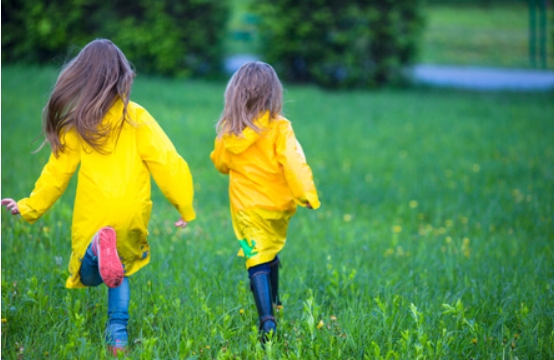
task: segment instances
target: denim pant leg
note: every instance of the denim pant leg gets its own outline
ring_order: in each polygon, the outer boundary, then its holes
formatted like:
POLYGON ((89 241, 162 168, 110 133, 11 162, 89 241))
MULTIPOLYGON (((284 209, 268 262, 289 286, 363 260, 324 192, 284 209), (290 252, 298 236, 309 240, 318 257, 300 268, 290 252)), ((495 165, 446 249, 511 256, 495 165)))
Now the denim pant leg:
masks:
MULTIPOLYGON (((128 339, 127 330, 127 325, 129 317, 128 311, 130 299, 130 288, 128 279, 125 276, 121 285, 116 288, 108 288, 108 320, 106 338, 107 343, 113 346, 127 346, 128 339)), ((93 253, 90 244, 82 261, 80 272, 81 282, 87 286, 97 286, 104 283, 99 273, 98 262, 97 258, 93 253)))
POLYGON ((128 338, 127 329, 127 325, 129 317, 128 308, 129 310, 130 294, 130 285, 127 277, 124 278, 120 286, 116 288, 108 288, 108 315, 107 336, 106 340, 108 344, 118 346, 127 346, 128 338))
POLYGON ((98 259, 94 254, 92 250, 91 245, 89 245, 84 256, 81 264, 80 273, 81 281, 84 285, 89 286, 97 286, 103 283, 103 281, 99 273, 98 263, 98 259))

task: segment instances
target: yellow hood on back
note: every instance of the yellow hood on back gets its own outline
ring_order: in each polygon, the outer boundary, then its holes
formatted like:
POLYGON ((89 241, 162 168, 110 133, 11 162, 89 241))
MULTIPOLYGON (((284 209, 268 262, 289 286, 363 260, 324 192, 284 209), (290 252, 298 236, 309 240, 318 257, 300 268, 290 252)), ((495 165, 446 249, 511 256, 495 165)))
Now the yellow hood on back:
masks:
MULTIPOLYGON (((225 149, 234 154, 239 154, 243 152, 247 149, 260 138, 261 134, 257 132, 249 127, 248 127, 243 130, 242 134, 238 136, 234 134, 227 134, 223 136, 222 140, 224 144, 225 149)), ((255 125, 263 132, 268 126, 269 122, 269 112, 265 112, 259 119, 255 121, 255 125)))

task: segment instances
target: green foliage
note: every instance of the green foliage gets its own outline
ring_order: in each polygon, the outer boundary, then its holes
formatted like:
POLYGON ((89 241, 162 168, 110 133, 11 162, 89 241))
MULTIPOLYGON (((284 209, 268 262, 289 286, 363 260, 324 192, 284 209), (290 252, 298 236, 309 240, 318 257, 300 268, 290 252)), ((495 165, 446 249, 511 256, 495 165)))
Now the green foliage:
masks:
MULTIPOLYGON (((288 87, 285 111, 312 167, 323 205, 315 212, 300 208, 290 223, 287 244, 280 255, 282 263, 280 289, 285 309, 277 314, 279 334, 264 350, 258 341, 256 310, 242 258, 235 256, 239 249, 229 216, 228 179, 217 173, 209 159, 215 135, 214 124, 220 114, 225 83, 137 77, 132 97, 155 117, 190 166, 194 179, 197 217, 184 231, 173 226, 179 215, 153 186, 153 212, 149 227, 152 262, 131 277, 130 335, 130 359, 499 359, 554 359, 554 207, 553 167, 554 159, 554 104, 551 93, 473 92, 421 88, 379 91, 328 92, 312 87, 288 87)), ((70 246, 70 229, 75 187, 74 181, 54 206, 33 226, 1 210, 1 243, 2 359, 108 359, 103 335, 107 314, 107 287, 72 290, 64 289, 70 246)), ((2 68, 1 197, 27 197, 49 156, 47 149, 32 155, 32 141, 40 132, 40 112, 57 73, 54 69, 6 66, 2 68)))
POLYGON ((402 68, 415 60, 423 22, 418 1, 362 0, 355 1, 323 0, 296 1, 292 0, 266 0, 254 2, 253 11, 260 16, 259 30, 262 41, 262 54, 266 61, 272 64, 285 80, 297 82, 311 82, 331 88, 364 87, 373 87, 399 83, 403 79, 402 68))
POLYGON ((225 2, 213 0, 164 0, 156 1, 138 0, 90 1, 78 0, 62 1, 8 0, 2 2, 2 60, 8 62, 51 63, 55 58, 57 63, 63 62, 69 46, 74 45, 80 48, 95 38, 108 38, 116 43, 140 72, 182 76, 199 75, 213 75, 219 73, 223 54, 223 42, 228 11, 225 2))

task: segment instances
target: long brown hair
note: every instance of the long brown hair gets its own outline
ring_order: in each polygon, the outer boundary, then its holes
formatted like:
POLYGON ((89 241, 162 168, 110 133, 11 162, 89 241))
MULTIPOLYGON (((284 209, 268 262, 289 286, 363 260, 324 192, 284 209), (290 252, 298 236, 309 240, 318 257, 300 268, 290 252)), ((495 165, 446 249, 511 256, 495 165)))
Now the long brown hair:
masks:
POLYGON ((268 110, 270 114, 270 121, 282 113, 283 101, 283 90, 282 85, 277 75, 272 67, 268 64, 258 61, 246 63, 233 75, 228 84, 224 95, 225 101, 224 109, 216 126, 218 135, 222 136, 226 134, 230 134, 239 135, 247 126, 258 132, 261 130, 255 125, 255 120, 262 114, 268 110))
POLYGON ((105 39, 96 39, 85 46, 76 57, 69 61, 63 68, 58 78, 48 102, 43 110, 43 131, 46 137, 45 142, 51 145, 53 154, 57 155, 65 149, 60 140, 60 135, 74 127, 84 141, 99 152, 104 139, 114 130, 109 125, 101 126, 102 120, 115 101, 120 98, 124 104, 121 127, 126 116, 133 81, 135 73, 131 65, 118 47, 110 41, 105 39))

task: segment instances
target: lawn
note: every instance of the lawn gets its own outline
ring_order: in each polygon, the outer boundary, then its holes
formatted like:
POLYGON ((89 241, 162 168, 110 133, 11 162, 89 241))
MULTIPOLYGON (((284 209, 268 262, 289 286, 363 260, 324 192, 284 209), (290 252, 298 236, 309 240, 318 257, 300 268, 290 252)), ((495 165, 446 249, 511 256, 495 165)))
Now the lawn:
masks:
MULTIPOLYGON (((421 47, 420 61, 427 63, 488 66, 525 68, 532 67, 529 52, 529 36, 530 31, 529 8, 527 2, 503 4, 499 3, 484 7, 474 6, 434 6, 425 8, 423 12, 426 19, 426 26, 421 47)), ((554 69, 554 32, 552 28, 553 20, 548 19, 546 38, 547 68, 554 69)), ((542 62, 539 53, 537 41, 536 65, 540 67, 542 62)))
MULTIPOLYGON (((282 291, 285 308, 278 316, 279 336, 263 350, 257 340, 256 313, 242 259, 235 256, 238 246, 233 234, 228 211, 227 178, 216 172, 209 159, 214 137, 214 126, 222 107, 224 82, 170 80, 139 75, 131 97, 150 111, 161 124, 191 168, 195 181, 197 218, 184 232, 171 226, 178 216, 156 187, 150 231, 152 262, 131 278, 130 359, 554 359, 554 104, 551 93, 471 92, 417 88, 368 92, 328 92, 310 87, 287 87, 285 108, 312 167, 323 205, 317 212, 300 209, 291 222, 287 245, 282 253, 282 291)), ((70 228, 75 183, 42 219, 31 226, 2 210, 1 240, 2 359, 106 359, 103 340, 107 295, 106 287, 72 290, 64 289, 70 246, 70 228)), ((57 73, 49 68, 2 66, 2 197, 27 197, 49 154, 46 148, 33 155, 40 142, 40 114, 57 73)))

